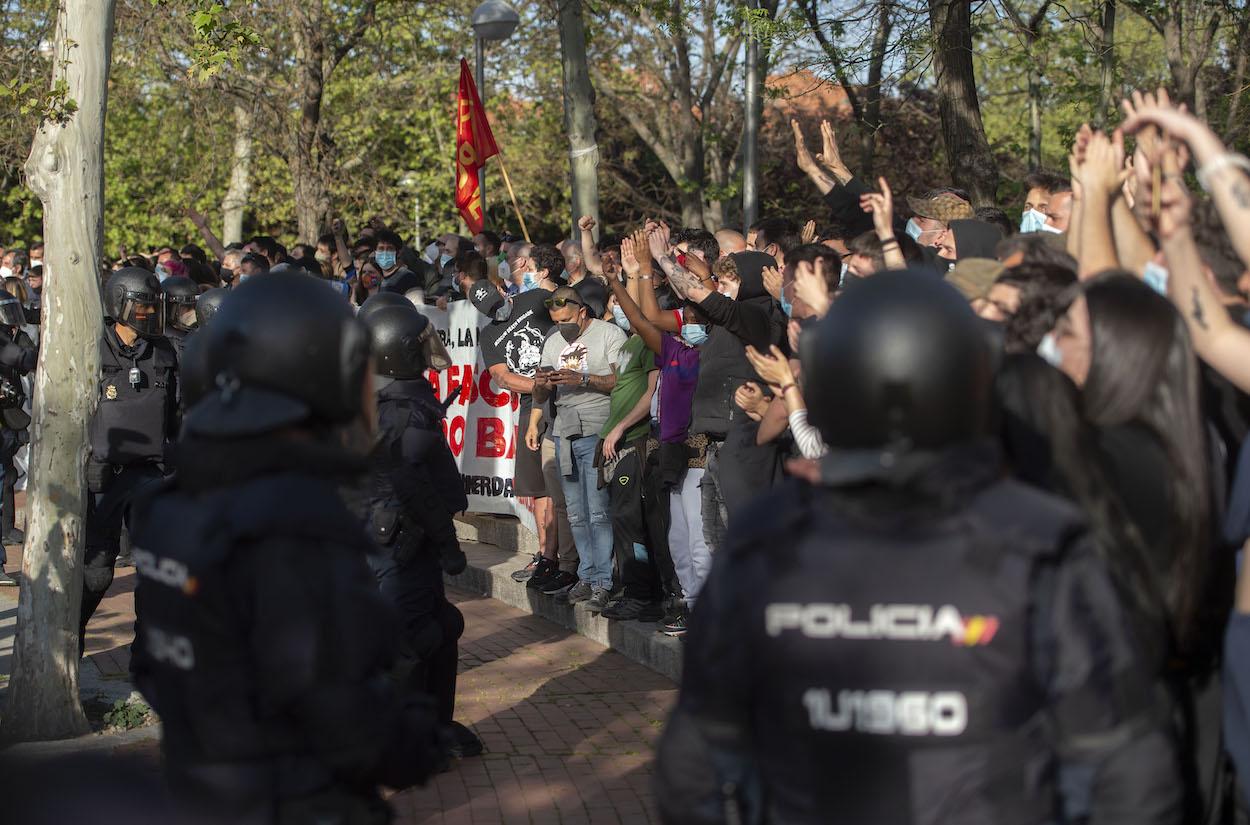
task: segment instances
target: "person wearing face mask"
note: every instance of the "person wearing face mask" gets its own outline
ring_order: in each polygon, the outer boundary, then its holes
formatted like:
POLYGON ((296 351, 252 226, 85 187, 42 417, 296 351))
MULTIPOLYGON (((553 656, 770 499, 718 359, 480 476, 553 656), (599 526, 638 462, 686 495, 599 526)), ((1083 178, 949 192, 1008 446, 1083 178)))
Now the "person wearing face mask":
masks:
POLYGON ((1057 182, 1056 177, 1048 173, 1037 171, 1025 177, 1025 201, 1019 229, 1021 233, 1040 232, 1047 219, 1047 210, 1050 199, 1057 182))
MULTIPOLYGON (((664 331, 652 319, 672 317, 660 308, 652 285, 653 271, 644 231, 622 240, 622 265, 627 281, 610 281, 617 309, 652 354, 659 373, 655 411, 659 449, 647 461, 646 493, 643 498, 643 516, 650 530, 646 564, 633 563, 622 570, 626 578, 626 598, 602 613, 610 619, 662 620, 664 627, 679 625, 682 608, 687 597, 693 600, 711 565, 711 553, 703 536, 701 484, 706 466, 707 437, 690 435, 691 406, 698 379, 701 348, 707 338, 707 322, 696 305, 685 305, 679 334, 664 331), (670 614, 666 616, 657 600, 662 596, 669 604, 670 614), (630 591, 631 575, 637 584, 630 591)), ((681 627, 677 626, 669 632, 680 633, 681 627)))
POLYGON ((105 324, 100 341, 99 402, 88 426, 90 452, 86 473, 89 494, 84 529, 83 582, 79 628, 80 651, 84 643, 86 627, 112 581, 114 568, 121 550, 121 531, 135 497, 161 480, 167 465, 167 450, 178 433, 178 359, 173 346, 165 337, 165 299, 155 273, 129 266, 112 274, 104 287, 105 324))
POLYGON ((247 253, 241 259, 237 270, 236 277, 232 283, 232 288, 236 288, 249 279, 261 275, 268 273, 269 269, 266 257, 255 253, 247 253))
POLYGON ((906 234, 923 247, 936 247, 938 239, 954 220, 975 220, 975 211, 966 197, 959 193, 948 190, 933 190, 921 198, 908 198, 908 203, 915 215, 906 224, 906 234))
POLYGON ((395 678, 403 630, 366 560, 379 550, 344 501, 341 489, 370 470, 367 458, 345 446, 349 429, 372 435, 378 426, 368 333, 345 302, 308 276, 288 271, 247 282, 227 297, 203 334, 192 341, 202 393, 187 412, 186 431, 178 444, 178 473, 136 506, 133 521, 139 576, 135 595, 136 635, 130 666, 134 683, 162 719, 163 772, 173 797, 195 812, 225 822, 388 822, 392 815, 380 787, 401 789, 423 781, 447 765, 444 737, 429 696, 415 695, 395 678))
POLYGON ((219 274, 222 283, 228 288, 236 281, 239 276, 239 268, 245 253, 239 248, 234 248, 226 251, 220 263, 219 274))
POLYGON ((402 295, 412 289, 430 287, 416 273, 400 263, 398 256, 403 246, 402 240, 398 234, 386 229, 376 231, 376 246, 373 258, 382 271, 382 282, 380 288, 385 291, 394 292, 402 295))
MULTIPOLYGON (((771 485, 780 472, 775 444, 756 445, 758 425, 734 404, 734 394, 744 383, 762 381, 746 359, 746 345, 767 352, 773 345, 787 348, 785 315, 764 288, 762 270, 775 264, 773 256, 757 251, 732 254, 718 263, 719 276, 714 290, 710 288, 710 272, 698 258, 686 257, 687 267, 675 267, 669 283, 680 296, 697 306, 712 324, 702 349, 698 382, 692 404, 692 432, 707 436, 707 465, 702 487, 702 518, 704 538, 713 554, 725 541, 725 527, 730 514, 761 489, 771 485)), ((684 634, 685 617, 680 615, 668 628, 684 634)), ((687 602, 694 600, 688 592, 687 602)))
MULTIPOLYGON (((616 385, 626 334, 615 324, 596 319, 576 290, 562 285, 545 302, 556 325, 544 344, 539 368, 534 377, 533 401, 540 406, 554 396, 556 414, 551 430, 555 460, 566 502, 569 522, 580 560, 576 575, 561 571, 542 591, 572 604, 593 599, 604 606, 613 584, 612 552, 613 534, 607 491, 599 486, 596 456, 601 452, 598 435, 611 414, 611 391, 616 385)), ((525 439, 530 449, 539 449, 540 412, 532 412, 525 439)))
POLYGON ((196 327, 196 304, 200 294, 198 286, 187 277, 170 277, 161 282, 161 290, 165 300, 165 315, 166 319, 165 336, 174 347, 180 362, 186 337, 196 327))

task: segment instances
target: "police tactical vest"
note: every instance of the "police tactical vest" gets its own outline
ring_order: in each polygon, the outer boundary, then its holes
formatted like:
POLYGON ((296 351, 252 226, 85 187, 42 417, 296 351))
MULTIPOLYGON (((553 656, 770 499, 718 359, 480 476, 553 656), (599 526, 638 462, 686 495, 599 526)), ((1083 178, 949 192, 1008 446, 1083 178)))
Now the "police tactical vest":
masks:
POLYGON ((370 503, 370 524, 376 544, 403 564, 425 551, 437 552, 438 548, 428 548, 419 514, 411 511, 414 506, 445 508, 447 513, 462 512, 468 507, 459 470, 443 438, 439 422, 442 418, 442 410, 429 387, 401 387, 398 383, 382 393, 378 405, 380 439, 374 454, 370 503), (422 469, 429 476, 440 499, 413 502, 411 496, 405 496, 405 486, 411 483, 415 470, 401 453, 401 444, 405 431, 416 430, 426 434, 430 445, 422 462, 422 469))
MULTIPOLYGON (((391 615, 363 561, 370 544, 356 520, 345 510, 331 481, 290 473, 262 477, 199 495, 183 493, 169 480, 154 496, 135 504, 133 554, 138 575, 136 636, 132 667, 137 685, 162 718, 164 755, 174 773, 239 799, 298 796, 331 782, 329 769, 315 754, 297 720, 258 705, 254 657, 266 655, 252 646, 249 583, 237 574, 241 552, 262 553, 267 542, 298 542, 308 547, 308 571, 291 571, 309 582, 307 597, 326 604, 326 613, 352 625, 308 629, 334 653, 315 666, 325 681, 353 678, 353 671, 389 657, 389 638, 376 629, 392 625, 391 615), (363 626, 374 631, 367 637, 352 631, 363 626)), ((282 605, 265 605, 268 610, 282 611, 282 605)), ((294 653, 274 651, 285 658, 294 653)))
POLYGON ((112 330, 106 329, 100 339, 101 371, 98 406, 90 424, 90 439, 93 460, 116 465, 124 465, 164 461, 166 442, 176 435, 171 431, 174 402, 172 395, 176 377, 177 360, 172 346, 164 339, 137 340, 134 357, 125 353, 112 330))
POLYGON ((781 822, 825 809, 840 822, 903 825, 941 822, 974 825, 1043 823, 1054 819, 1053 743, 1049 741, 1035 647, 1036 576, 1040 562, 1056 560, 1081 526, 1075 512, 1014 482, 997 482, 981 491, 967 509, 907 524, 853 518, 828 504, 839 493, 818 489, 811 504, 799 505, 803 526, 787 558, 765 584, 751 648, 759 651, 760 697, 754 728, 765 741, 759 743, 770 805, 781 822))

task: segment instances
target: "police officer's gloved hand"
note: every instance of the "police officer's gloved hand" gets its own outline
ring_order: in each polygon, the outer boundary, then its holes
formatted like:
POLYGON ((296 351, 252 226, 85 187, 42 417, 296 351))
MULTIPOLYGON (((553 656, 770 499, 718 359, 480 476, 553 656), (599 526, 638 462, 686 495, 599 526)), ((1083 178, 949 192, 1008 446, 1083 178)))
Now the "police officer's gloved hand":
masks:
POLYGON ((111 474, 111 466, 105 463, 93 460, 88 460, 86 467, 86 480, 88 491, 94 493, 103 492, 107 482, 108 478, 111 474))
POLYGON ((467 565, 467 560, 465 555, 458 545, 453 545, 444 549, 440 556, 440 563, 444 572, 449 575, 457 575, 463 572, 467 565))
POLYGON ((34 368, 37 355, 33 350, 28 350, 11 341, 4 341, 0 348, 0 365, 16 370, 23 374, 30 372, 34 368))

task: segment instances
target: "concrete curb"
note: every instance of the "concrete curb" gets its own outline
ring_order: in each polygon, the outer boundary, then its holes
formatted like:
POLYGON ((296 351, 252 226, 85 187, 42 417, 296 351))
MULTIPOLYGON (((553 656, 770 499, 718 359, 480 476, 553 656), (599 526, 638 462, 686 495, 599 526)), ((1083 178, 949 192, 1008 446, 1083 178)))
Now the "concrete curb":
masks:
POLYGON ((480 593, 531 614, 539 616, 610 648, 676 682, 681 679, 682 641, 657 632, 657 623, 607 621, 582 607, 558 603, 553 599, 512 580, 511 573, 523 567, 537 550, 536 538, 514 520, 474 514, 457 518, 457 531, 468 562, 466 570, 458 576, 447 576, 447 584, 466 591, 480 593))

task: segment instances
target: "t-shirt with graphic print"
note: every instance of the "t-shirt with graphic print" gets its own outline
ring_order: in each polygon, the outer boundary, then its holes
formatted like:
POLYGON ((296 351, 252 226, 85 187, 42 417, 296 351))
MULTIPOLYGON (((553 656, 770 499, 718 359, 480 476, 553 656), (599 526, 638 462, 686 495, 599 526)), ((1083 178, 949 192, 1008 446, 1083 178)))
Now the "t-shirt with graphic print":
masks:
MULTIPOLYGON (((616 324, 592 319, 584 333, 572 342, 567 342, 555 326, 549 334, 542 350, 541 365, 556 370, 565 369, 591 376, 612 374, 623 359, 621 350, 626 340, 625 334, 616 324)), ((556 418, 552 430, 554 436, 566 438, 585 435, 598 435, 608 417, 611 403, 609 395, 587 387, 563 385, 555 387, 556 418)))

